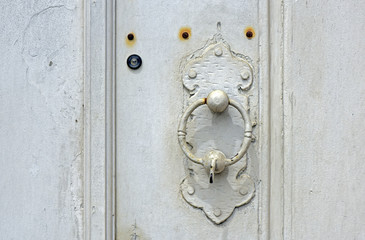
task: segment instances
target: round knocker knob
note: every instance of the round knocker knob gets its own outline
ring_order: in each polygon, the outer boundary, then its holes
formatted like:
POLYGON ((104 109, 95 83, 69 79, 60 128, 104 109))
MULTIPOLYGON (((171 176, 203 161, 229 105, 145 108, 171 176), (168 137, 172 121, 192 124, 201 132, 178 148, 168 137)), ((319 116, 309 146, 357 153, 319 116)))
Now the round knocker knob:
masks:
POLYGON ((237 102, 233 100, 228 98, 227 94, 223 91, 219 90, 215 90, 210 93, 207 98, 203 98, 196 101, 189 106, 185 111, 180 121, 178 132, 178 137, 180 146, 184 153, 188 158, 190 160, 196 163, 203 165, 206 169, 210 171, 210 181, 212 184, 214 177, 214 173, 219 173, 223 171, 225 167, 231 165, 235 163, 243 157, 247 150, 251 142, 252 132, 252 125, 248 113, 242 105, 237 102), (221 113, 227 109, 228 105, 235 107, 240 113, 244 121, 245 127, 243 142, 240 149, 237 154, 230 158, 226 158, 226 157, 221 151, 215 150, 209 152, 202 158, 196 157, 190 150, 186 142, 186 126, 188 118, 193 111, 200 106, 206 104, 207 104, 210 110, 217 113, 221 113))
POLYGON ((229 99, 227 95, 224 91, 218 90, 214 90, 216 91, 212 91, 208 96, 206 102, 210 110, 217 113, 221 113, 221 112, 225 111, 229 104, 229 99))

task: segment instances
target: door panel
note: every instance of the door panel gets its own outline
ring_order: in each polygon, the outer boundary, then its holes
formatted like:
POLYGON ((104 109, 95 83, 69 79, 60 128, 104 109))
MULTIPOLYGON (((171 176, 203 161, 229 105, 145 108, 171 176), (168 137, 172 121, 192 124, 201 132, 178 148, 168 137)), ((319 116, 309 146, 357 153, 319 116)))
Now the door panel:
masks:
MULTIPOLYGON (((261 126, 266 124, 261 115, 259 65, 259 6, 257 1, 236 2, 216 1, 201 1, 188 3, 187 1, 156 1, 152 4, 147 1, 123 1, 117 3, 117 32, 116 113, 116 147, 117 151, 116 178, 117 239, 243 239, 259 239, 266 231, 266 225, 262 224, 267 213, 266 205, 262 207, 262 202, 267 200, 267 195, 261 186, 260 181, 266 173, 267 164, 262 164, 261 139, 261 126), (187 160, 179 145, 177 134, 178 124, 184 111, 192 102, 192 96, 209 90, 202 87, 191 94, 184 84, 183 60, 203 48, 219 32, 231 49, 224 50, 228 57, 240 53, 245 56, 253 67, 253 84, 249 91, 240 97, 238 88, 232 88, 218 84, 210 89, 226 88, 228 94, 233 97, 248 110, 254 126, 253 134, 255 138, 245 156, 236 167, 247 163, 244 173, 250 176, 255 186, 255 196, 245 205, 235 209, 230 217, 221 224, 213 223, 201 209, 193 207, 183 199, 180 184, 189 173, 189 166, 196 166, 187 160), (127 57, 133 54, 139 55, 142 60, 142 66, 134 70, 127 66, 127 57), (252 34, 245 34, 251 28, 252 34)), ((201 156, 208 149, 219 147, 227 155, 233 155, 240 147, 240 141, 244 139, 243 122, 238 112, 231 107, 222 115, 215 115, 202 107, 193 117, 197 119, 196 124, 190 124, 188 135, 195 153, 201 156)), ((208 75, 218 71, 211 61, 207 60, 208 75)), ((230 86, 232 81, 221 76, 224 82, 230 86)), ((230 165, 229 170, 235 168, 230 165)), ((218 194, 209 197, 215 198, 218 194)))
POLYGON ((285 178, 284 183, 286 208, 285 239, 365 239, 365 190, 364 183, 365 175, 364 166, 365 152, 363 146, 365 139, 364 121, 365 117, 365 86, 364 82, 365 56, 364 32, 365 28, 365 1, 296 1, 293 5, 288 4, 285 28, 287 36, 285 44, 285 77, 284 81, 285 123, 285 178))

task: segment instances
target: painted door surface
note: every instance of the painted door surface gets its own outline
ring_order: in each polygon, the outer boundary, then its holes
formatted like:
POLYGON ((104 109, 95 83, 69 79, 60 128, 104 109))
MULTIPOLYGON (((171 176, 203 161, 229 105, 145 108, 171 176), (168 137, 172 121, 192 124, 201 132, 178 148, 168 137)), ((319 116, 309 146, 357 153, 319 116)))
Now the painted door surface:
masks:
MULTIPOLYGON (((117 222, 117 239, 243 239, 255 239, 264 234, 266 228, 259 223, 266 221, 267 205, 261 204, 268 199, 264 188, 260 184, 260 179, 267 177, 265 170, 267 163, 263 162, 260 136, 260 127, 256 126, 258 121, 265 122, 261 115, 259 88, 261 79, 259 70, 260 38, 255 34, 259 29, 259 4, 255 1, 198 1, 194 2, 182 1, 156 1, 152 4, 146 1, 121 1, 117 6, 117 74, 116 78, 117 172, 116 196, 117 222), (228 167, 220 174, 216 174, 214 183, 209 186, 209 177, 201 166, 188 160, 180 148, 178 138, 178 126, 184 110, 199 98, 206 98, 210 92, 217 89, 226 91, 229 98, 234 99, 249 112, 253 128, 251 145, 246 155, 234 165, 228 167), (205 200, 194 205, 184 200, 191 195, 192 199, 200 193, 197 188, 188 190, 193 192, 182 194, 189 188, 182 183, 188 175, 194 175, 203 186, 201 191, 210 190, 205 200), (136 54, 142 58, 142 67, 133 70, 127 66, 127 59, 131 54, 136 54), (219 190, 210 187, 220 181, 227 186, 219 190), (246 185, 240 190, 238 185, 246 181, 246 185), (223 183, 222 178, 231 179, 223 183), (213 203, 216 199, 220 199, 218 203, 213 203)), ((188 121, 187 140, 192 150, 197 156, 202 157, 211 149, 218 149, 231 158, 240 149, 244 136, 245 123, 238 111, 231 106, 222 114, 211 113, 205 105, 193 112, 188 121)))
POLYGON ((365 239, 365 173, 364 166, 365 152, 363 147, 365 140, 365 84, 364 80, 365 58, 365 43, 364 39, 365 21, 365 1, 343 1, 295 1, 285 6, 284 36, 284 79, 283 83, 284 115, 284 168, 283 172, 284 194, 284 239, 365 239))
POLYGON ((93 240, 182 239, 341 240, 365 240, 365 78, 365 0, 283 0, 279 1, 259 0, 232 1, 216 0, 186 1, 178 0, 107 0, 62 0, 52 1, 2 0, 0 4, 0 194, 0 239, 80 239, 93 240), (210 110, 208 95, 215 90, 223 90, 227 96, 220 94, 217 103, 228 103, 228 108, 220 114, 210 110), (235 164, 225 166, 221 173, 221 155, 211 150, 220 150, 228 160, 237 157, 243 145, 245 154, 235 164), (128 68, 127 60, 133 53, 141 57, 143 65, 136 69, 139 59, 134 59, 128 68), (186 111, 190 106, 197 107, 192 113, 186 111), (199 158, 209 165, 204 166, 199 163, 199 158))
MULTIPOLYGON (((214 1, 180 1, 119 1, 116 7, 116 239, 345 239, 365 239, 365 186, 364 156, 365 128, 363 122, 365 115, 364 53, 365 8, 364 1, 282 1, 278 3, 263 1, 214 1), (237 164, 230 166, 215 176, 218 181, 235 171, 235 179, 248 176, 255 186, 248 190, 250 198, 242 204, 233 203, 237 192, 234 186, 223 199, 222 192, 209 193, 200 203, 196 197, 200 189, 184 186, 186 179, 197 179, 209 189, 209 173, 204 179, 204 168, 188 160, 179 146, 178 125, 185 110, 198 99, 206 96, 214 89, 223 90, 248 111, 252 127, 252 140, 246 154, 237 164), (142 66, 135 71, 127 66, 127 58, 134 53, 142 58, 142 66), (217 220, 233 205, 233 213, 221 222, 217 220), (236 59, 244 59, 248 65, 237 64, 236 59), (248 78, 243 71, 237 73, 237 69, 248 69, 248 78), (213 208, 217 203, 221 208, 213 208), (212 201, 219 198, 219 203, 212 201)), ((229 158, 237 152, 244 137, 244 121, 232 105, 222 114, 213 113, 202 105, 188 118, 186 138, 190 149, 196 156, 203 157, 210 149, 219 149, 229 158)))

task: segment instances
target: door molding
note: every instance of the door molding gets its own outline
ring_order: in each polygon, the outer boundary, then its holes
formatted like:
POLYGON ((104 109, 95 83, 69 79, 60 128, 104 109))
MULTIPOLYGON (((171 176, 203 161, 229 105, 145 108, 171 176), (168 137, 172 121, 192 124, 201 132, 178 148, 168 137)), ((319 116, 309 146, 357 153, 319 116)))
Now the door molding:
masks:
POLYGON ((115 62, 115 0, 102 1, 84 0, 84 110, 84 235, 83 239, 106 239, 111 240, 115 238, 114 201, 115 173, 114 174, 115 156, 115 124, 114 120, 115 94, 115 70, 114 66, 115 62))

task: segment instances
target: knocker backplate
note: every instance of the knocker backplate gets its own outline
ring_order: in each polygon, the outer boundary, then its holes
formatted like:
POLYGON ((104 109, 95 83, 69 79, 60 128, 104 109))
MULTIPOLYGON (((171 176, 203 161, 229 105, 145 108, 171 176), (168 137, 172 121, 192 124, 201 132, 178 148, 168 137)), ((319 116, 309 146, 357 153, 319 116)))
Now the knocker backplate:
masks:
MULTIPOLYGON (((251 59, 243 54, 235 52, 219 31, 201 48, 185 57, 180 63, 180 73, 185 90, 184 101, 185 108, 198 99, 207 97, 209 93, 215 90, 224 90, 230 98, 240 103, 249 113, 253 128, 256 124, 258 111, 258 92, 254 82, 256 73, 251 59)), ((235 209, 250 202, 255 195, 255 178, 249 175, 248 171, 254 172, 249 163, 257 160, 254 142, 256 138, 254 127, 253 129, 252 143, 244 157, 235 164, 227 167, 224 171, 216 175, 213 183, 209 183, 209 174, 203 166, 184 159, 187 175, 181 182, 180 189, 183 197, 191 206, 201 209, 210 220, 216 224, 221 224, 231 216, 235 209)), ((204 156, 209 150, 220 150, 229 158, 235 154, 240 147, 244 134, 244 123, 238 111, 232 107, 221 113, 213 113, 205 106, 201 106, 192 113, 187 124, 187 142, 195 156, 204 156)))

